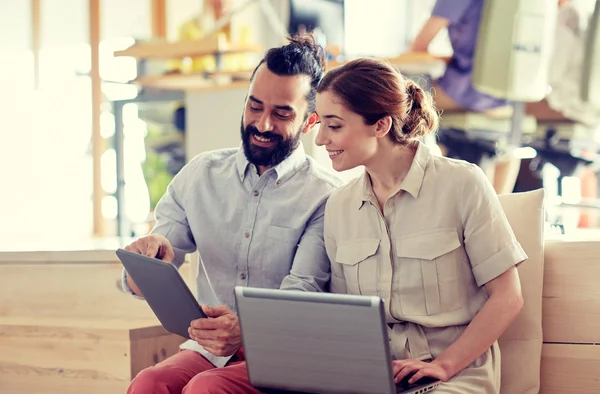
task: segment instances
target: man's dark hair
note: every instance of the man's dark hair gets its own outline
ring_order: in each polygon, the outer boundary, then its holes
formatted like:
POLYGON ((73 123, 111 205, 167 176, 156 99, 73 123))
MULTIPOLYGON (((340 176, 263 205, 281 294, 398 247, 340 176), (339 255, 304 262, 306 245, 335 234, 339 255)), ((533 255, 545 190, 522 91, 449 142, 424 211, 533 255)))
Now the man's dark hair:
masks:
POLYGON ((259 67, 265 62, 268 69, 275 74, 281 76, 286 76, 307 75, 311 81, 311 87, 307 96, 308 106, 308 111, 307 115, 315 111, 316 103, 316 91, 319 83, 324 74, 326 64, 324 55, 324 51, 322 47, 316 43, 314 36, 310 33, 305 33, 300 36, 288 37, 290 43, 286 45, 268 50, 264 57, 253 71, 250 81, 252 81, 259 67))

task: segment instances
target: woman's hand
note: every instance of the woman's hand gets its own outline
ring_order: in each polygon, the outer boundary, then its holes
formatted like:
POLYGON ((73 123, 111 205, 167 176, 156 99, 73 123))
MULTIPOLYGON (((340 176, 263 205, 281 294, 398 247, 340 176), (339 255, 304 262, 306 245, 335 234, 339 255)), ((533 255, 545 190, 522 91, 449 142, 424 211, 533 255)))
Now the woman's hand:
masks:
POLYGON ((438 363, 435 360, 431 362, 427 362, 411 359, 406 360, 393 360, 393 368, 394 380, 396 384, 406 377, 412 375, 408 381, 409 384, 413 384, 423 377, 429 377, 441 380, 441 381, 446 382, 451 377, 443 367, 438 363))

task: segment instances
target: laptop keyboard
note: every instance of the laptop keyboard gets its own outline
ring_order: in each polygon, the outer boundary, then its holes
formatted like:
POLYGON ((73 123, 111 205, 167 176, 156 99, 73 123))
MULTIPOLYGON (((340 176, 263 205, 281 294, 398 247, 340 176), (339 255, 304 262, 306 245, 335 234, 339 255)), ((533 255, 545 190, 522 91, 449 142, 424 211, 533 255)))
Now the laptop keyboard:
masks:
MULTIPOLYGON (((396 394, 402 394, 417 387, 424 385, 431 384, 438 382, 438 380, 433 378, 427 377, 422 378, 418 381, 410 385, 408 382, 408 377, 396 385, 396 394)), ((417 393, 425 393, 432 390, 434 387, 429 388, 427 387, 423 387, 423 391, 417 393)))

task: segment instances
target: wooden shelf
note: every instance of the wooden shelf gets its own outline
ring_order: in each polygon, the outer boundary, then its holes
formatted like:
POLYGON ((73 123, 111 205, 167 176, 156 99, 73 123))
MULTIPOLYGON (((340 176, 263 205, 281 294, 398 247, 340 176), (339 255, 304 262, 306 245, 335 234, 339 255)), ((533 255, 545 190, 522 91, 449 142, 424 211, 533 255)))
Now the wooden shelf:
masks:
POLYGON ((213 73, 170 74, 139 77, 132 82, 144 87, 167 90, 188 91, 211 90, 217 90, 244 87, 248 85, 251 72, 217 72, 213 73))
MULTIPOLYGON (((186 74, 178 73, 158 75, 152 75, 139 77, 132 82, 143 87, 167 90, 184 91, 188 92, 193 91, 217 90, 242 88, 247 86, 252 72, 252 70, 238 71, 232 72, 224 71, 205 73, 192 73, 186 74)), ((399 66, 410 66, 425 67, 449 62, 449 58, 438 57, 425 53, 407 53, 396 57, 386 59, 393 64, 399 66)), ((143 53, 145 57, 149 53, 150 44, 146 44, 143 50, 148 52, 142 52, 142 48, 138 48, 137 52, 133 51, 133 47, 120 53, 130 53, 126 56, 132 56, 131 53, 143 53)), ((176 53, 190 55, 190 49, 187 45, 195 41, 177 44, 175 45, 185 44, 187 49, 184 51, 183 46, 180 47, 181 51, 176 53)), ((157 53, 162 50, 161 55, 166 53, 165 44, 151 44, 155 46, 157 53)), ((332 69, 345 63, 342 62, 328 62, 327 67, 328 70, 332 69)), ((170 53, 175 53, 171 46, 175 44, 168 44, 170 53)), ((198 55, 199 51, 193 56, 198 55)))
MULTIPOLYGON (((384 59, 392 64, 397 66, 416 65, 427 65, 446 64, 450 61, 451 57, 443 57, 435 56, 425 52, 407 52, 395 57, 384 59)), ((335 68, 344 64, 345 62, 331 61, 327 63, 327 69, 331 69, 335 68)))
POLYGON ((426 52, 408 52, 392 58, 386 59, 393 64, 423 63, 449 63, 451 59, 450 57, 445 57, 435 56, 430 54, 426 52))
POLYGON ((133 57, 139 59, 172 59, 229 53, 262 52, 263 50, 261 46, 252 44, 246 45, 247 44, 230 43, 223 39, 217 36, 214 36, 199 40, 181 41, 176 42, 158 41, 136 44, 127 49, 114 52, 114 56, 124 56, 133 57))

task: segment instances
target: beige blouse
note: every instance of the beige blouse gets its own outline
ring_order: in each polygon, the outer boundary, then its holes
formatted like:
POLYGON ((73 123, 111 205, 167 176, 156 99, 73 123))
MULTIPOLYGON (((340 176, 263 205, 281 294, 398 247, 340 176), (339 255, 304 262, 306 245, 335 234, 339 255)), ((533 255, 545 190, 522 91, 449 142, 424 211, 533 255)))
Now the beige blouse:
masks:
POLYGON ((371 187, 370 179, 366 171, 362 176, 334 192, 328 201, 325 214, 325 244, 332 267, 331 292, 380 296, 386 302, 387 318, 390 325, 390 336, 393 354, 397 358, 431 359, 436 357, 456 339, 488 299, 488 293, 483 285, 527 258, 511 229, 492 186, 479 167, 465 162, 432 155, 425 144, 419 143, 412 165, 398 192, 388 199, 381 213, 371 187))

